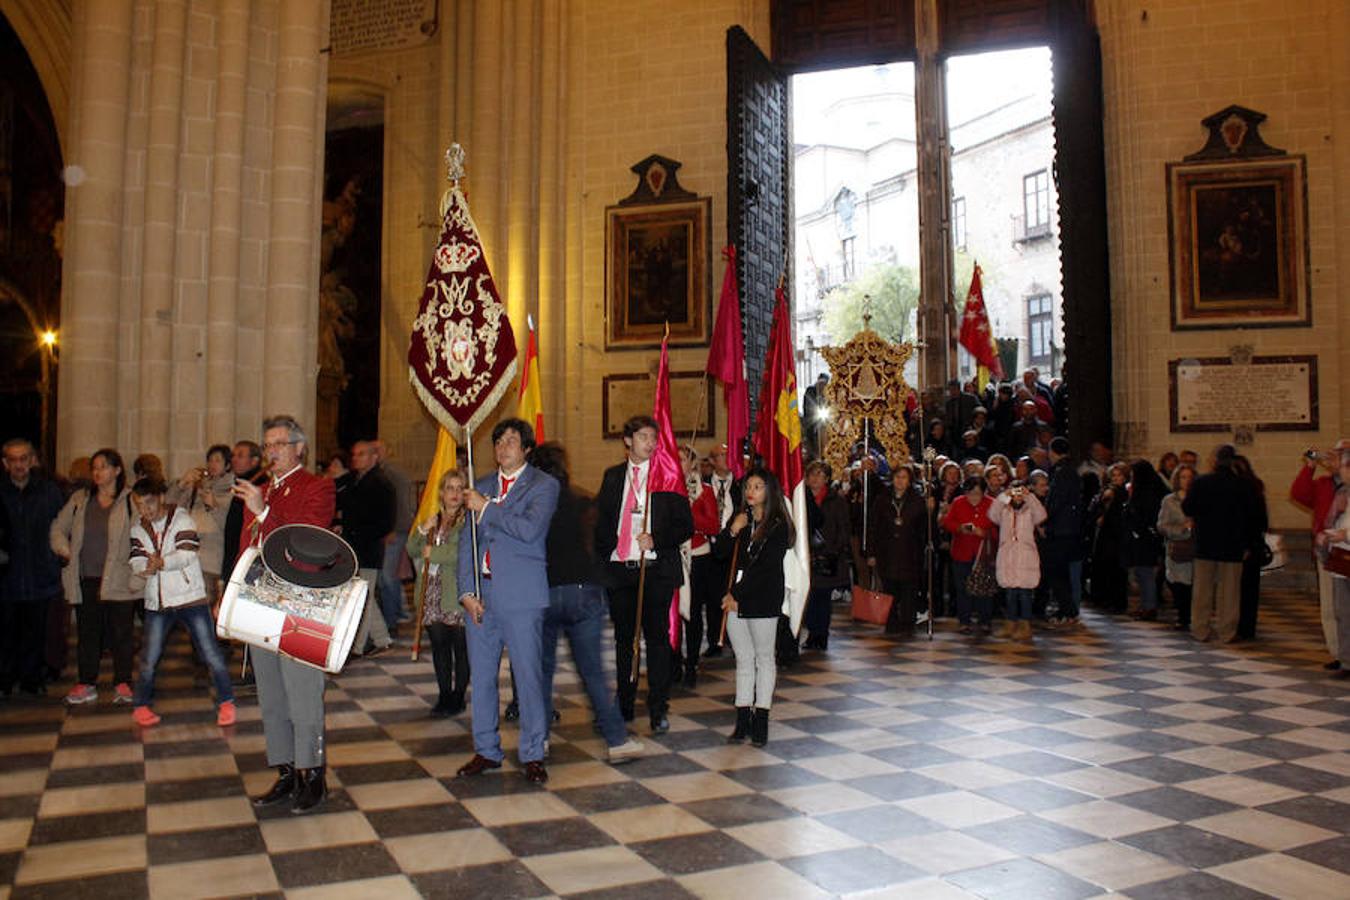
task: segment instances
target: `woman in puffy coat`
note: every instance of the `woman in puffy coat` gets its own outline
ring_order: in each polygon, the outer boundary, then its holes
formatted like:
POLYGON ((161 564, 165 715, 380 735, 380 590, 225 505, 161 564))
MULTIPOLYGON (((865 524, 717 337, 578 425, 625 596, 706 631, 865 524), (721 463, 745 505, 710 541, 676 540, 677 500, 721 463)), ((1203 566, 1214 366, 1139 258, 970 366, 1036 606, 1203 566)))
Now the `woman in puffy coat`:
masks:
POLYGON ((1040 558, 1036 543, 1036 528, 1046 520, 1046 511, 1036 496, 1020 483, 1015 483, 1012 488, 992 504, 989 515, 998 529, 999 545, 996 561, 996 575, 999 585, 1006 590, 1007 610, 1010 627, 1006 636, 1024 641, 1032 638, 1031 620, 1034 592, 1040 582, 1040 558))
POLYGON ((130 531, 135 518, 120 453, 110 448, 100 449, 91 456, 92 487, 74 492, 51 526, 50 535, 52 551, 63 560, 62 582, 67 603, 76 607, 78 672, 77 682, 65 699, 70 706, 97 701, 96 687, 103 648, 107 645, 113 657, 114 703, 132 704, 134 698, 132 689, 135 610, 144 586, 138 578, 134 588, 130 559, 130 531))

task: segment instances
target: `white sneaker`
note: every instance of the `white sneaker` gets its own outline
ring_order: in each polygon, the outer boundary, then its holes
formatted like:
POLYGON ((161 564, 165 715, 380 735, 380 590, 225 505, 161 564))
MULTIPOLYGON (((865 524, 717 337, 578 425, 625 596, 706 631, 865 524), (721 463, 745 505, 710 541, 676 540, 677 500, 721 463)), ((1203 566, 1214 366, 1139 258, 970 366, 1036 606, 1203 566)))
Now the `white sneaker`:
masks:
POLYGON ((641 756, 645 751, 645 746, 640 740, 631 737, 622 744, 608 748, 608 761, 612 764, 619 764, 631 761, 641 756))

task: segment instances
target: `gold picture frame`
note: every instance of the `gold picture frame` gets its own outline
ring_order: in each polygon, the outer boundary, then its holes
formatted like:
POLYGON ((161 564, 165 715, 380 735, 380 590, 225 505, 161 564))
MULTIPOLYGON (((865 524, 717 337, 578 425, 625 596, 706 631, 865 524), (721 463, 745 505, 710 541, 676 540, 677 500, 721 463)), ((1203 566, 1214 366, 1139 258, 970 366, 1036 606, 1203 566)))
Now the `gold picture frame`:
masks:
POLYGON ((706 346, 710 336, 711 304, 711 265, 709 241, 711 210, 710 198, 697 198, 683 201, 609 206, 606 210, 606 350, 658 347, 668 324, 670 346, 706 346))

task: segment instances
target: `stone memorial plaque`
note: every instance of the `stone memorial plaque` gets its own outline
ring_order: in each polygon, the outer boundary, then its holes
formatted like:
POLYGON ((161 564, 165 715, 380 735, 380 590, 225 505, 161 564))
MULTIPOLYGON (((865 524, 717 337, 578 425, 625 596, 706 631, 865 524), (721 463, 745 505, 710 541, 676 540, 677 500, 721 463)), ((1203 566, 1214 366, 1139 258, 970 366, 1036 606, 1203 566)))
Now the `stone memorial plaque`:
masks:
POLYGON ((436 0, 333 0, 330 19, 330 46, 334 54, 346 54, 367 51, 402 49, 418 45, 426 41, 436 28, 436 0))
MULTIPOLYGON (((720 386, 710 384, 705 391, 705 374, 701 371, 674 371, 669 374, 673 423, 678 441, 684 444, 692 430, 696 437, 714 437, 715 414, 714 395, 720 391, 720 386)), ((604 375, 602 390, 602 429, 604 438, 622 438, 624 423, 634 415, 652 415, 656 376, 644 373, 604 375)))
POLYGON ((1230 357, 1194 358, 1169 361, 1171 431, 1176 432, 1226 432, 1241 427, 1253 427, 1258 431, 1316 431, 1319 427, 1317 388, 1317 357, 1312 355, 1295 356, 1253 356, 1238 360, 1230 357))

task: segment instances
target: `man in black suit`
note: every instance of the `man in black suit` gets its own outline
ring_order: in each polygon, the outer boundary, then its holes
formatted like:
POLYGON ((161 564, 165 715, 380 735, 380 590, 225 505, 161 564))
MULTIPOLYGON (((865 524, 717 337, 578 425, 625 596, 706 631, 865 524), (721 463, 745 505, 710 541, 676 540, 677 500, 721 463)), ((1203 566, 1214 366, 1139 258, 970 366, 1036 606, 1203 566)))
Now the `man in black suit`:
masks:
POLYGON ((650 416, 635 416, 625 423, 623 436, 628 459, 606 470, 597 499, 598 516, 594 545, 597 558, 605 561, 603 574, 608 590, 616 643, 617 693, 624 720, 632 721, 637 685, 632 676, 633 648, 637 622, 637 595, 641 560, 646 557, 642 612, 642 631, 647 651, 648 709, 653 734, 665 733, 669 727, 667 715, 672 660, 668 631, 670 606, 674 592, 684 581, 679 546, 693 534, 691 507, 686 497, 672 491, 649 491, 650 460, 657 444, 657 426, 650 416))
POLYGON ((386 539, 394 528, 397 506, 396 490, 378 466, 378 452, 373 441, 358 441, 353 445, 351 453, 352 471, 356 473, 356 481, 343 493, 341 513, 341 533, 357 555, 361 576, 369 584, 365 612, 353 646, 353 653, 374 655, 388 648, 392 642, 380 605, 378 593, 379 574, 383 564, 386 539))

